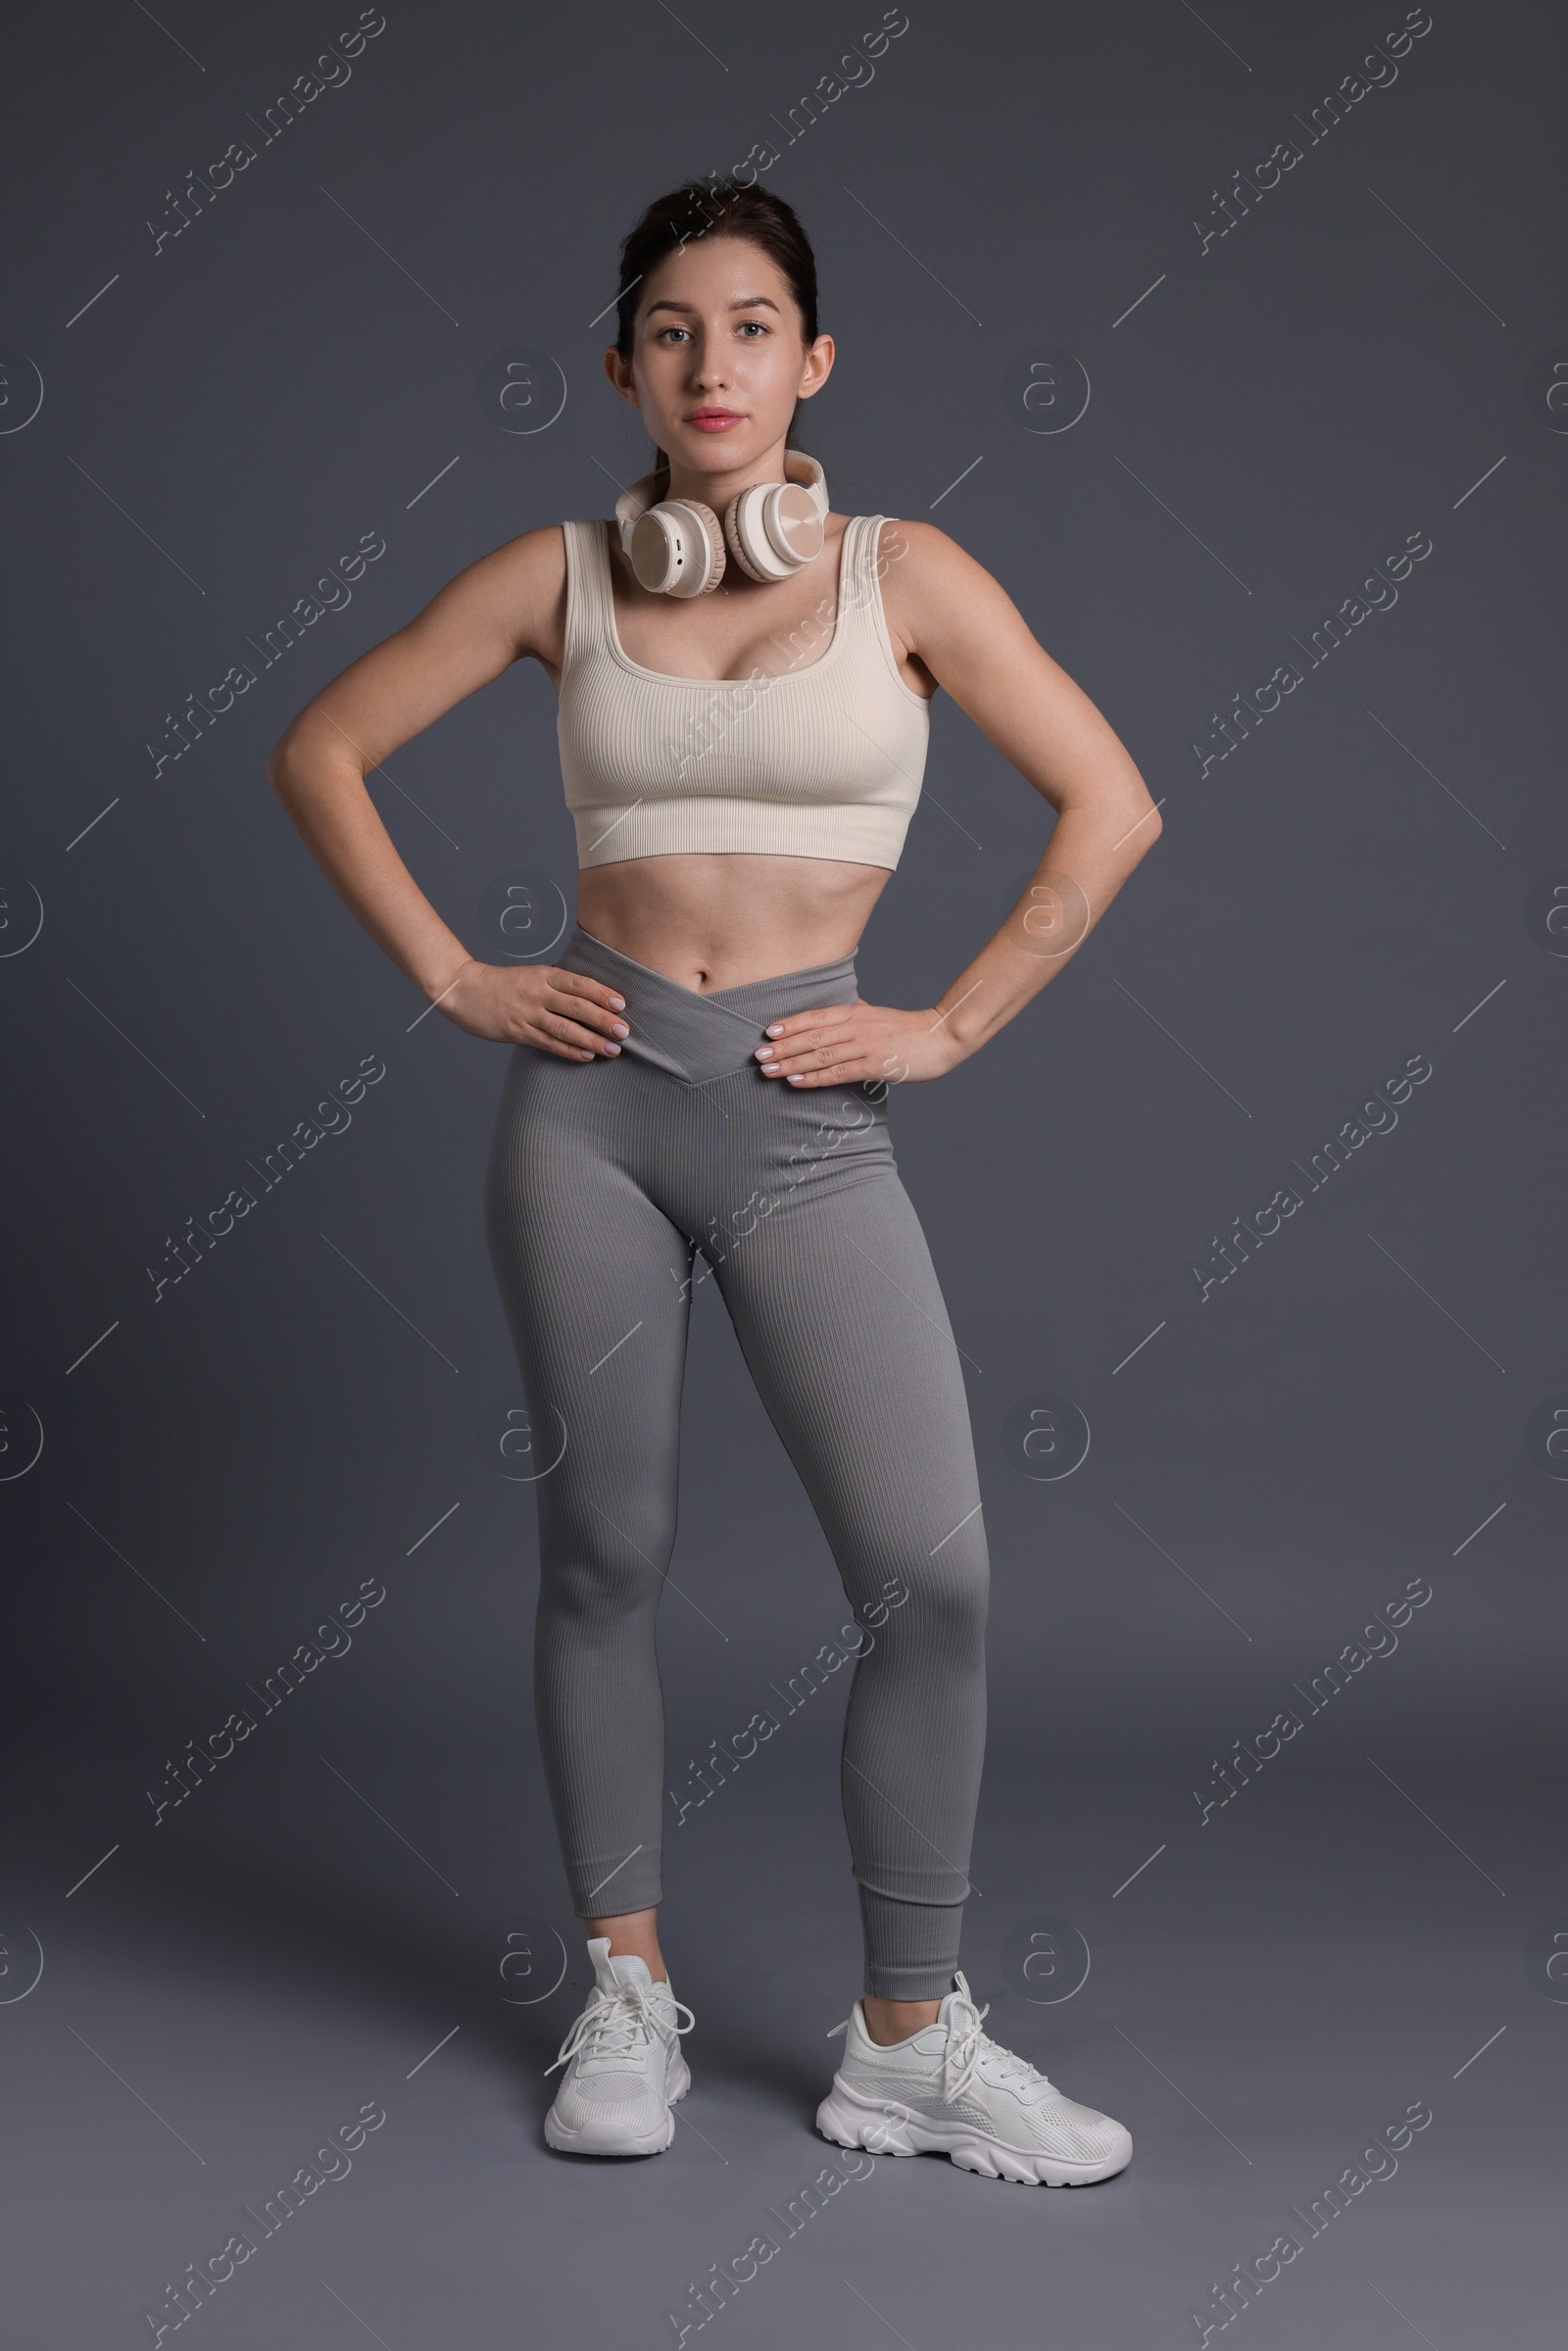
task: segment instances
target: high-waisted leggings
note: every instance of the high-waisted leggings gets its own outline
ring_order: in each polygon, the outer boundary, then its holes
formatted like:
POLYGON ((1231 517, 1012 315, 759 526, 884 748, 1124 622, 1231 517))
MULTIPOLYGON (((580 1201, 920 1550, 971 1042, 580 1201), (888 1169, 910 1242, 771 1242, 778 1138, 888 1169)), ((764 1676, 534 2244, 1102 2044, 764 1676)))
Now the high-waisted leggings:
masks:
POLYGON ((675 1536, 681 1394, 692 1283, 711 1271, 755 1383, 826 1535, 858 1625, 842 1749, 842 1801, 863 1928, 866 1991, 891 1999, 936 1999, 953 1988, 985 1737, 984 1640, 989 1563, 959 1358, 923 1234, 896 1169, 883 1088, 868 1083, 798 1088, 764 1075, 753 1057, 768 1020, 857 998, 854 958, 702 995, 613 951, 577 927, 558 962, 623 995, 631 1033, 618 1056, 576 1063, 520 1044, 508 1059, 484 1193, 487 1238, 521 1374, 535 1447, 541 1566, 534 1665, 537 1728, 573 1907, 582 1918, 621 1915, 660 1903, 665 1735, 655 1624, 675 1536))

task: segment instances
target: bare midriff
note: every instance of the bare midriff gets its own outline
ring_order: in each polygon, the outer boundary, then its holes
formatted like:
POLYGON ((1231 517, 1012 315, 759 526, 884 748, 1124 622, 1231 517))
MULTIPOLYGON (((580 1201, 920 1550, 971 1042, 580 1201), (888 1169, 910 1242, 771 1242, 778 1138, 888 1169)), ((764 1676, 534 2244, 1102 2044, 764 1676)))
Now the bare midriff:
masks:
POLYGON ((639 857, 583 869, 578 878, 577 915, 583 929, 607 945, 696 992, 707 993, 836 961, 855 951, 876 901, 892 874, 884 867, 815 857, 744 854, 693 854, 639 857))

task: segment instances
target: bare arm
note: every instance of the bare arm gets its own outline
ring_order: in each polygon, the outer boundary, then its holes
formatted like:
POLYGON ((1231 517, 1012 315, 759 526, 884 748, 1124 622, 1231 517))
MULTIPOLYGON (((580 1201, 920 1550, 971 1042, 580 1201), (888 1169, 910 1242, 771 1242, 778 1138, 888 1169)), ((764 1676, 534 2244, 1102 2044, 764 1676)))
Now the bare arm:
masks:
POLYGON ((1058 813, 1038 867, 1004 923, 928 1010, 912 1012, 859 1005, 796 1015, 768 1029, 778 1044, 759 1050, 767 1070, 806 1085, 935 1077, 973 1053, 1022 1009, 1068 961, 1162 829, 1159 814, 1134 761, 1097 707, 1043 649, 999 582, 943 532, 929 524, 899 523, 908 556, 886 573, 885 606, 891 631, 1058 813))
POLYGON ((394 846, 366 786, 365 776, 406 742, 526 654, 559 668, 565 556, 559 527, 528 532, 462 571, 408 625, 358 659, 298 713, 269 758, 267 776, 317 861, 344 902, 392 960, 457 1025, 484 1039, 530 1043, 575 1060, 617 1050, 612 1038, 629 1033, 613 1016, 622 1002, 598 982, 549 967, 486 965, 471 956, 416 885, 394 846))

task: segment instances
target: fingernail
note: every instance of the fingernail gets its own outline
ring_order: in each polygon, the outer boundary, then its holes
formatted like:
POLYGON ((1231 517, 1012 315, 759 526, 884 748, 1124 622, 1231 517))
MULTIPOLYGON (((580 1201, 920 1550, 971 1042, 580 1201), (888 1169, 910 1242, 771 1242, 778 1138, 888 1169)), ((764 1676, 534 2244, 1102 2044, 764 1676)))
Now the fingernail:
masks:
POLYGON ((773 1049, 769 1047, 762 1047, 756 1050, 756 1057, 760 1060, 765 1062, 773 1057, 773 1049))
POLYGON ((612 1033, 618 1037, 625 1037, 629 1035, 629 1028, 627 1024, 620 1022, 612 1022, 612 1033))
POLYGON ((617 1044, 608 1043, 603 1050, 607 1055, 614 1055, 618 1054, 621 1049, 617 1044))
POLYGON ((802 1075, 792 1073, 787 1080, 790 1084, 799 1086, 803 1082, 802 1075))
POLYGON ((776 1037, 783 1033, 783 1023, 778 1023, 767 1027, 764 1031, 767 1036, 776 1037))
POLYGON ((624 1009, 625 1001, 618 996, 612 994, 610 1001, 612 1006, 616 1009, 624 1009))

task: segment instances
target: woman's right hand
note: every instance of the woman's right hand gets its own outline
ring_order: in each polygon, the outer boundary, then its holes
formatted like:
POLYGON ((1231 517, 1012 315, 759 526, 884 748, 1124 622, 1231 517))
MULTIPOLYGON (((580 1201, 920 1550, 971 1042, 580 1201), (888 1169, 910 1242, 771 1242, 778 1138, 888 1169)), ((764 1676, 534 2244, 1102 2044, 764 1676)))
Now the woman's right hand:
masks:
POLYGON ((553 966, 496 966, 470 959, 437 1002, 440 1010, 465 1032, 490 1041, 526 1044, 577 1062, 617 1054, 630 1027, 621 1016, 625 1001, 605 985, 580 974, 553 966))

